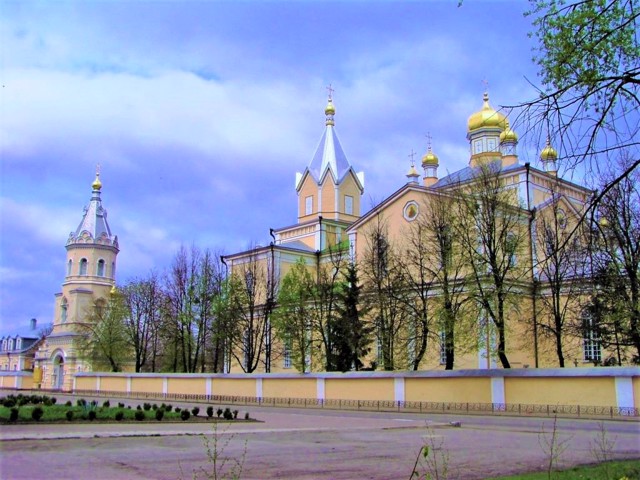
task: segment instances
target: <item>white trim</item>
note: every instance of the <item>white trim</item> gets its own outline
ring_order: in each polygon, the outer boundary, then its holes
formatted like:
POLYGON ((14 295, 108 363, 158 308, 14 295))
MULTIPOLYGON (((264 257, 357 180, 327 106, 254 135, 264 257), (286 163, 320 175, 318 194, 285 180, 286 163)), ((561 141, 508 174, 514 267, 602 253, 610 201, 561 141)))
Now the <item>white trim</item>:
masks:
POLYGON ((502 404, 506 404, 505 397, 505 390, 504 377, 491 377, 491 391, 492 403, 502 404))
MULTIPOLYGON (((97 391, 101 391, 101 376, 97 376, 96 379, 96 389, 97 391)), ((75 392, 75 375, 74 378, 74 389, 73 389, 75 392)))
POLYGON ((212 394, 212 379, 207 377, 205 385, 205 393, 207 396, 211 396, 212 394))
POLYGON ((317 400, 325 400, 325 380, 326 379, 318 377, 316 382, 316 386, 317 394, 316 392, 317 398, 317 400))
POLYGON ((405 379, 401 377, 394 378, 394 400, 397 402, 405 402, 405 379))
POLYGON ((256 397, 258 398, 262 398, 263 396, 263 379, 261 378, 257 378, 256 381, 256 397))
POLYGON ((165 394, 169 393, 168 392, 168 377, 164 377, 163 380, 163 384, 162 389, 163 389, 162 393, 165 394))
POLYGON ((615 377, 616 404, 618 408, 634 408, 634 400, 633 379, 630 377, 615 377))
POLYGON ((127 393, 131 393, 132 377, 130 376, 129 375, 126 379, 126 391, 127 393))

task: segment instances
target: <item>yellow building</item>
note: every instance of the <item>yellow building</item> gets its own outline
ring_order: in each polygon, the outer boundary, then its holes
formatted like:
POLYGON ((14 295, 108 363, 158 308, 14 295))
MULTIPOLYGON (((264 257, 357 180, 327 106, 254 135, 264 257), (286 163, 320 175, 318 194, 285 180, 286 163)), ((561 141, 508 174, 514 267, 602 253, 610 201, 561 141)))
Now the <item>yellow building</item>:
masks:
POLYGON ((0 337, 0 371, 31 371, 34 367, 34 359, 35 353, 41 342, 40 336, 37 330, 37 320, 34 318, 30 320, 28 329, 24 329, 11 334, 0 337))
POLYGON ((35 384, 44 389, 72 390, 75 372, 90 371, 91 365, 79 357, 74 340, 79 334, 79 325, 86 321, 96 308, 104 308, 108 302, 110 290, 115 286, 116 260, 119 249, 117 236, 113 235, 107 221, 107 211, 102 207, 101 193, 102 185, 98 173, 92 185, 91 199, 84 210, 82 219, 76 230, 70 233, 66 246, 66 272, 61 292, 55 295, 53 329, 36 353, 34 377, 35 384))
MULTIPOLYGON (((547 308, 539 299, 545 296, 542 245, 544 240, 538 231, 541 221, 551 215, 563 217, 562 230, 580 217, 592 191, 558 176, 557 154, 549 142, 540 151, 541 169, 519 162, 517 151, 518 137, 503 114, 492 108, 485 92, 481 109, 468 118, 466 138, 469 144, 470 154, 467 167, 447 175, 439 175, 440 161, 430 145, 422 159, 422 176, 413 164, 399 189, 365 214, 361 214, 361 201, 364 190, 364 173, 356 173, 347 159, 335 132, 335 109, 331 96, 325 111, 325 131, 308 167, 296 176, 298 224, 271 230, 272 242, 268 247, 260 247, 224 257, 230 270, 246 279, 251 264, 251 282, 258 283, 258 274, 267 286, 256 294, 256 313, 274 307, 278 283, 301 257, 312 271, 331 261, 332 253, 339 249, 358 264, 364 261, 367 249, 367 235, 383 218, 386 234, 408 258, 415 254, 408 242, 411 230, 424 211, 439 197, 454 197, 462 192, 472 192, 478 181, 478 175, 485 167, 493 170, 518 218, 518 230, 525 240, 514 258, 520 273, 517 295, 522 297, 518 307, 507 312, 507 352, 512 367, 557 366, 553 343, 542 331, 547 308), (536 291, 532 290, 531 284, 543 285, 536 291)), ((478 328, 477 337, 456 357, 455 368, 491 368, 499 366, 495 353, 494 333, 478 328)), ((574 338, 567 340, 566 366, 590 365, 606 360, 596 338, 574 333, 574 338)), ((280 371, 292 368, 286 347, 275 348, 276 342, 267 322, 265 329, 262 357, 255 371, 280 371)), ((432 339, 419 369, 443 369, 444 342, 432 339)), ((237 359, 227 363, 231 371, 244 370, 237 359)), ((373 345, 370 365, 381 367, 373 345)), ((310 359, 311 370, 322 370, 321 364, 310 359)), ((410 354, 404 354, 404 368, 408 368, 410 354)))

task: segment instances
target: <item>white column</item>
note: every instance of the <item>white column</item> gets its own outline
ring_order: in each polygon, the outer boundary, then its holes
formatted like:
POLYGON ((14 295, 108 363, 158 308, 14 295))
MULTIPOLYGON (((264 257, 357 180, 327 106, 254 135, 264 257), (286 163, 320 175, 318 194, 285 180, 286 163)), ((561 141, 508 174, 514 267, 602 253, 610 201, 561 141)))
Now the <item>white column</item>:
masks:
POLYGON ((126 379, 126 393, 131 393, 131 388, 132 380, 131 376, 128 376, 126 379))
MULTIPOLYGON (((101 390, 101 377, 102 376, 98 375, 96 377, 96 391, 100 392, 101 390)), ((74 391, 75 389, 75 375, 74 377, 74 391)))
POLYGON ((491 377, 491 393, 492 403, 496 404, 505 404, 505 394, 504 377, 500 376, 501 377, 491 377))
POLYGON ((206 381, 206 392, 205 392, 207 396, 211 396, 212 394, 212 380, 211 378, 207 378, 206 381))
POLYGON ((257 378, 256 381, 256 397, 258 398, 262 398, 263 396, 263 379, 261 378, 257 378))
POLYGON ((405 402, 405 380, 402 376, 398 378, 394 378, 394 400, 397 402, 405 402))
POLYGON ((323 378, 317 378, 316 386, 317 390, 317 400, 321 400, 324 401, 325 399, 325 379, 323 378))
POLYGON ((616 402, 618 408, 634 408, 634 395, 632 377, 615 377, 616 402))
POLYGON ((168 377, 164 377, 163 380, 163 389, 162 393, 165 394, 169 393, 168 392, 168 377))

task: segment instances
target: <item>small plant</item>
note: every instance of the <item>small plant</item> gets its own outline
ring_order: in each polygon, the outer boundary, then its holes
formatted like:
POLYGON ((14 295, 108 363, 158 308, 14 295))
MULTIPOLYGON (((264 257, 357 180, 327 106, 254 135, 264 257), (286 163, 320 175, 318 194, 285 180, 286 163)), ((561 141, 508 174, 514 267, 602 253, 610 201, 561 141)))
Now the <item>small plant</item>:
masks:
POLYGON ((70 400, 66 402, 65 405, 65 406, 70 407, 72 406, 72 402, 70 400))
POLYGON ((181 411, 181 407, 175 407, 174 411, 177 413, 180 413, 181 411))
POLYGON ((550 480, 553 478, 553 473, 557 468, 560 458, 569 446, 569 443, 572 437, 561 440, 559 436, 557 421, 557 415, 555 415, 553 419, 552 427, 550 432, 545 431, 544 423, 538 436, 538 441, 540 446, 547 458, 547 475, 550 480))
POLYGON ((155 410, 155 416, 156 420, 160 421, 163 419, 164 415, 164 410, 161 408, 155 410))
POLYGON ((124 412, 120 411, 118 411, 115 415, 115 420, 118 421, 122 421, 124 417, 124 412))
POLYGON ((200 408, 198 406, 194 406, 191 411, 191 414, 195 417, 197 417, 200 411, 200 408))
POLYGON ((18 405, 21 406, 27 405, 30 401, 30 397, 27 397, 19 396, 17 400, 18 405))
POLYGON ((200 467, 198 470, 194 469, 192 478, 195 480, 202 477, 198 474, 202 474, 206 479, 240 479, 242 474, 247 451, 247 441, 245 440, 242 453, 238 456, 229 456, 224 454, 229 445, 235 439, 235 434, 225 435, 226 429, 219 433, 217 421, 213 423, 213 436, 202 435, 203 442, 206 452, 209 468, 200 467))
POLYGON ((90 403, 92 407, 96 407, 98 404, 97 400, 92 400, 94 401, 90 401, 92 402, 90 403))
POLYGON ((44 401, 48 400, 48 396, 44 396, 32 395, 31 397, 27 397, 27 396, 23 397, 23 401, 25 401, 25 404, 30 402, 31 403, 35 405, 37 405, 41 403, 41 402, 44 403, 44 401))
POLYGON ((127 409, 132 409, 131 405, 129 405, 128 407, 127 405, 127 409))
POLYGON ((143 410, 142 409, 141 405, 137 405, 136 410, 141 411, 139 410, 143 410))
POLYGON ((154 411, 158 409, 158 406, 155 402, 152 406, 152 408, 154 411))
POLYGON ((421 478, 433 480, 447 480, 449 471, 449 453, 444 447, 444 440, 440 437, 435 436, 433 430, 427 425, 427 435, 424 436, 425 441, 418 452, 410 478, 421 478))
POLYGON ((146 416, 143 410, 141 409, 137 410, 136 411, 134 417, 136 421, 144 421, 146 417, 146 416))
POLYGON ((125 406, 126 405, 122 402, 119 402, 118 405, 119 408, 124 408, 125 406))
POLYGON ((110 402, 111 401, 107 400, 103 402, 103 407, 105 408, 109 408, 110 406, 110 402))
POLYGON ((44 413, 44 411, 42 407, 36 406, 32 411, 32 415, 31 415, 33 420, 38 421, 41 419, 44 413))
POLYGON ((65 415, 66 415, 66 419, 69 421, 72 421, 74 416, 74 412, 72 410, 68 410, 65 415))
POLYGON ((95 410, 90 410, 88 413, 88 418, 90 421, 94 421, 96 418, 97 414, 95 410))
POLYGON ((17 422, 19 414, 19 408, 17 407, 11 407, 10 411, 10 415, 9 420, 12 422, 17 422))
POLYGON ((218 408, 216 412, 218 418, 222 416, 223 412, 222 408, 218 408))
POLYGON ((206 410, 207 416, 210 418, 212 418, 214 413, 214 409, 213 406, 208 406, 206 410))
POLYGON ((239 413, 239 411, 237 410, 233 410, 233 419, 237 419, 237 417, 239 413))
POLYGON ((180 416, 183 421, 187 421, 190 417, 191 415, 188 409, 185 408, 185 409, 181 411, 180 416))
POLYGON ((53 404, 52 400, 48 398, 44 400, 43 403, 46 406, 52 406, 53 404))
POLYGON ((16 404, 16 403, 15 399, 8 397, 3 400, 3 406, 7 408, 11 408, 15 406, 16 404))
POLYGON ((171 412, 173 407, 171 406, 173 405, 170 404, 166 405, 166 410, 167 412, 171 412))
POLYGON ((147 411, 151 410, 151 404, 145 402, 143 405, 144 410, 147 411))
POLYGON ((57 402, 57 398, 55 397, 53 397, 50 399, 52 403, 53 404, 55 405, 57 402))
POLYGON ((226 407, 223 413, 223 418, 226 420, 230 420, 233 418, 233 414, 230 409, 229 407, 226 407))
POLYGON ((77 402, 77 406, 82 407, 84 407, 86 404, 86 400, 84 399, 77 399, 76 404, 77 402))
POLYGON ((249 412, 245 412, 244 419, 246 420, 250 420, 250 416, 249 412))

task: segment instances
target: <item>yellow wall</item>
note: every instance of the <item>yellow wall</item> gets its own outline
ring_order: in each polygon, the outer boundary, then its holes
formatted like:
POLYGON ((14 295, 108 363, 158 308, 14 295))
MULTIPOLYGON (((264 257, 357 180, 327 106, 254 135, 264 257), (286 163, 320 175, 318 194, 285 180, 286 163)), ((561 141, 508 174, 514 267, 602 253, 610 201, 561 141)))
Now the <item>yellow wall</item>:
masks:
POLYGON ((274 378, 275 379, 264 378, 262 390, 264 397, 295 398, 311 398, 315 399, 317 396, 317 384, 316 379, 311 378, 307 379, 300 379, 295 377, 290 379, 274 378))
POLYGON ((357 399, 394 401, 394 378, 388 378, 373 379, 367 378, 359 379, 353 378, 325 378, 325 398, 328 400, 338 399, 347 400, 357 399))
POLYGON ((405 401, 442 402, 464 402, 491 403, 491 382, 489 378, 475 378, 456 377, 452 378, 407 378, 405 381, 405 401))
POLYGON ((132 376, 131 385, 131 391, 137 392, 156 393, 163 393, 163 380, 162 376, 154 377, 140 377, 132 376))
POLYGON ((206 395, 206 382, 204 378, 168 378, 168 384, 167 393, 172 394, 180 393, 181 394, 193 394, 206 395))
MULTIPOLYGON (((102 377, 100 384, 100 389, 104 391, 126 391, 127 379, 120 377, 102 377)), ((80 380, 83 377, 79 377, 80 380)))
MULTIPOLYGON (((610 377, 582 378, 561 377, 549 378, 519 378, 505 377, 505 397, 506 403, 518 404, 581 405, 606 406, 612 406, 616 405, 614 378, 610 377)), ((636 404, 640 400, 636 396, 636 404)))
MULTIPOLYGON (((76 390, 95 390, 97 384, 96 377, 77 377, 75 386, 76 390)), ((117 388, 107 388, 105 385, 105 378, 101 378, 101 390, 110 391, 119 391, 124 392, 127 390, 124 388, 119 389, 117 388)))
POLYGON ((226 378, 214 378, 212 386, 212 395, 246 396, 255 397, 256 395, 256 387, 255 378, 240 379, 226 378))

